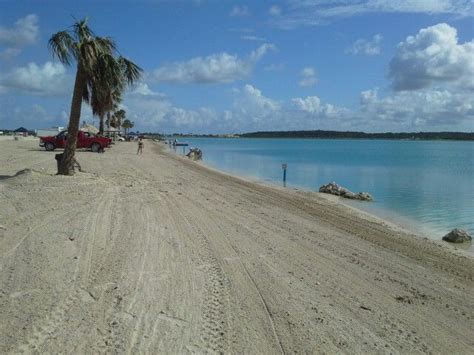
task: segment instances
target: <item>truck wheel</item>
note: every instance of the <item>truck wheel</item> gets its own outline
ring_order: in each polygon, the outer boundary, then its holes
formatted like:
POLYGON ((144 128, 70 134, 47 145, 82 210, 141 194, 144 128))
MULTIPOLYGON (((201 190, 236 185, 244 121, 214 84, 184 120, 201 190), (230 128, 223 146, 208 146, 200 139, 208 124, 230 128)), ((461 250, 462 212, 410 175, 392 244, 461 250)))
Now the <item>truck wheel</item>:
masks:
POLYGON ((51 142, 46 142, 44 146, 46 151, 53 151, 55 148, 54 144, 50 143, 51 142))
POLYGON ((91 151, 97 153, 99 152, 101 148, 100 144, 96 143, 93 143, 91 146, 91 151))

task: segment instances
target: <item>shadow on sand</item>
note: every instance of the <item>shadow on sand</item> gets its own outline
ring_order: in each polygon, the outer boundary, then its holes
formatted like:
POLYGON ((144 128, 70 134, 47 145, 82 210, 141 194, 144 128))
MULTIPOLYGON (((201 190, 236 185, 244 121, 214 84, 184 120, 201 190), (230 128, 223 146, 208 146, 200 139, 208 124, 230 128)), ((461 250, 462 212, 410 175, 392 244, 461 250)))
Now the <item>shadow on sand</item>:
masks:
POLYGON ((0 181, 9 179, 18 177, 24 175, 32 175, 34 171, 35 170, 28 169, 24 169, 19 171, 13 175, 0 175, 0 181))

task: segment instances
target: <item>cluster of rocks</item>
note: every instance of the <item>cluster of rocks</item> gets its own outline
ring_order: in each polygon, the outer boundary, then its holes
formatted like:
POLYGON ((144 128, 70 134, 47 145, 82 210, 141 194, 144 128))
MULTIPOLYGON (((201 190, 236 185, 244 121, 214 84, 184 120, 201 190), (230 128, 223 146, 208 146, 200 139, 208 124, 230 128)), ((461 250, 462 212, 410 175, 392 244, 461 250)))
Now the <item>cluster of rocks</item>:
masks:
POLYGON ((455 228, 457 229, 454 229, 443 237, 442 239, 445 241, 453 243, 458 243, 469 242, 473 239, 472 238, 466 230, 461 229, 455 228))
MULTIPOLYGON (((326 193, 350 199, 367 201, 371 201, 373 200, 372 196, 368 193, 364 192, 354 193, 346 188, 341 186, 334 182, 330 182, 329 184, 323 185, 319 188, 319 192, 326 193)), ((456 228, 454 229, 443 237, 442 240, 447 242, 454 243, 458 243, 471 242, 472 238, 466 230, 456 228)))
POLYGON ((334 182, 331 182, 327 184, 320 187, 319 192, 331 194, 342 197, 350 199, 360 200, 367 201, 371 201, 373 200, 372 196, 368 193, 364 192, 355 193, 339 185, 334 182))

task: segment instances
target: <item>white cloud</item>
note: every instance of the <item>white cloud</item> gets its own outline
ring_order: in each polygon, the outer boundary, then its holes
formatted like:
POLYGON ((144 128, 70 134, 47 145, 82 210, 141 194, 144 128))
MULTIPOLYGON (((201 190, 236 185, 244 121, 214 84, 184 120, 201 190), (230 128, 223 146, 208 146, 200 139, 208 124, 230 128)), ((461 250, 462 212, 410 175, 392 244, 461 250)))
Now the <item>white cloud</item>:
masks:
POLYGON ((346 53, 357 54, 362 54, 371 56, 380 54, 381 50, 380 45, 383 38, 381 34, 375 34, 371 40, 363 39, 359 39, 354 42, 351 47, 346 49, 346 53))
POLYGON ((474 97, 468 93, 457 93, 446 90, 421 90, 414 92, 396 92, 381 96, 377 88, 360 92, 360 106, 352 110, 326 102, 317 96, 297 97, 290 100, 281 102, 267 96, 259 89, 253 85, 248 84, 233 90, 234 98, 231 106, 219 112, 212 107, 184 108, 174 103, 168 98, 163 96, 127 94, 126 98, 127 110, 139 129, 174 132, 218 133, 243 132, 262 130, 302 130, 307 129, 378 131, 457 130, 472 130, 474 119, 474 97))
POLYGON ((300 78, 299 85, 304 87, 311 86, 315 85, 317 81, 315 68, 310 67, 306 67, 301 70, 300 74, 300 78))
POLYGON ((396 1, 386 0, 372 0, 367 2, 363 8, 367 11, 374 12, 378 11, 385 12, 419 13, 438 14, 472 15, 471 10, 473 9, 472 5, 472 1, 468 0, 400 0, 396 1))
POLYGON ((398 45, 396 53, 390 64, 390 77, 393 81, 394 90, 415 90, 429 87, 435 84, 453 84, 463 88, 474 89, 474 40, 462 44, 458 44, 457 30, 445 23, 422 29, 414 36, 410 36, 398 45))
POLYGON ((474 97, 468 93, 454 92, 446 90, 433 90, 429 89, 412 92, 399 92, 391 93, 381 98, 379 92, 377 88, 360 92, 360 104, 357 109, 351 110, 326 103, 316 96, 310 96, 303 98, 293 98, 292 102, 297 111, 291 111, 291 116, 295 122, 287 122, 299 129, 316 129, 357 130, 370 132, 381 131, 399 131, 468 130, 474 130, 474 97))
POLYGON ((152 97, 164 97, 167 96, 162 93, 153 91, 149 88, 148 84, 141 82, 136 85, 133 88, 130 92, 131 95, 139 96, 152 97))
POLYGON ((321 104, 320 98, 316 96, 309 96, 305 98, 293 98, 292 102, 296 108, 303 112, 308 113, 312 115, 317 116, 329 118, 333 118, 338 116, 342 117, 349 111, 335 106, 331 104, 321 104))
POLYGON ((250 61, 252 62, 256 62, 263 58, 263 57, 267 52, 272 51, 276 51, 276 49, 277 49, 275 45, 267 43, 266 43, 262 45, 255 50, 251 52, 250 57, 250 61))
POLYGON ((249 57, 242 59, 235 55, 229 54, 225 52, 204 57, 197 57, 185 62, 178 62, 162 66, 154 71, 154 77, 159 81, 166 81, 176 83, 226 83, 242 79, 248 76, 252 71, 255 65, 267 52, 277 48, 272 44, 264 44, 250 53, 249 57))
POLYGON ((216 113, 212 108, 202 107, 195 109, 188 109, 175 105, 166 95, 156 92, 149 88, 147 84, 141 83, 133 90, 127 93, 125 97, 124 104, 131 120, 134 121, 138 130, 149 130, 163 132, 201 132, 212 131, 219 128, 221 124, 216 113))
POLYGON ((304 130, 315 129, 373 131, 464 130, 473 130, 474 114, 474 97, 468 93, 456 93, 446 90, 421 90, 414 92, 395 92, 381 97, 377 88, 360 92, 360 106, 352 110, 326 102, 317 96, 298 97, 284 102, 280 102, 264 95, 263 91, 252 85, 248 84, 233 90, 234 98, 231 107, 220 112, 210 107, 202 107, 194 109, 188 109, 172 103, 170 99, 161 97, 128 95, 126 101, 131 119, 146 130, 173 132, 219 133, 242 132, 261 130, 304 130))
POLYGON ((246 84, 242 90, 238 90, 237 92, 239 95, 234 102, 234 108, 241 113, 252 115, 254 118, 258 118, 274 112, 280 109, 280 104, 273 100, 264 96, 260 90, 251 85, 246 84))
POLYGON ((303 98, 295 98, 288 102, 278 102, 271 98, 264 96, 260 90, 251 85, 245 85, 243 89, 235 89, 236 96, 233 105, 232 111, 226 113, 226 122, 227 132, 245 132, 259 130, 291 130, 314 129, 328 129, 342 124, 350 111, 330 104, 322 104, 320 99, 315 96, 303 98))
POLYGON ((202 83, 231 82, 245 77, 250 73, 252 66, 247 61, 243 60, 236 56, 224 52, 219 54, 214 54, 204 58, 200 57, 194 58, 186 62, 182 62, 166 65, 154 71, 155 78, 159 81, 165 81, 177 83, 202 83))
POLYGON ((429 130, 436 129, 436 127, 454 127, 461 124, 471 122, 471 127, 474 127, 472 123, 474 119, 474 98, 470 93, 454 92, 446 90, 426 89, 413 92, 403 91, 394 93, 382 98, 378 98, 378 89, 362 91, 360 98, 360 110, 357 114, 360 120, 366 120, 372 122, 369 124, 375 127, 378 125, 383 130, 393 127, 397 130, 404 130, 417 129, 423 126, 423 129, 429 130))
POLYGON ((277 5, 272 5, 269 10, 269 14, 272 16, 280 16, 282 12, 281 7, 280 7, 277 5))
POLYGON ((0 43, 12 46, 23 46, 23 45, 35 43, 37 39, 39 29, 37 23, 38 23, 38 19, 37 15, 31 14, 23 18, 18 19, 15 24, 12 28, 7 28, 0 25, 0 43))
POLYGON ((35 63, 29 63, 27 66, 14 68, 11 72, 0 77, 0 83, 6 88, 10 90, 31 94, 49 96, 63 95, 71 93, 73 86, 71 77, 66 72, 66 68, 61 64, 47 61, 43 66, 40 66, 35 63))
POLYGON ((233 7, 230 13, 230 16, 234 17, 238 17, 249 16, 250 14, 250 12, 247 6, 243 5, 241 6, 237 5, 233 7))
POLYGON ((470 0, 369 0, 290 0, 285 16, 276 18, 273 24, 282 28, 289 29, 301 26, 312 26, 325 24, 339 18, 349 17, 371 13, 419 13, 431 15, 442 14, 460 16, 473 16, 474 12, 474 3, 470 0))
POLYGON ((309 96, 305 98, 296 98, 292 99, 293 102, 300 110, 311 113, 318 113, 320 110, 321 106, 319 97, 315 96, 309 96))
POLYGON ((378 88, 375 88, 375 89, 363 91, 360 95, 360 103, 362 107, 364 107, 376 102, 377 102, 378 94, 378 88))
POLYGON ((173 107, 165 114, 164 119, 168 127, 179 129, 183 131, 190 131, 198 129, 209 129, 217 120, 217 114, 213 109, 202 107, 196 110, 188 110, 181 108, 177 107, 173 107))
POLYGON ((23 18, 18 19, 12 28, 0 26, 0 45, 6 46, 6 48, 0 51, 0 57, 3 59, 10 59, 18 55, 23 47, 35 43, 37 40, 39 31, 37 15, 31 14, 23 18))
POLYGON ((234 89, 234 99, 232 109, 224 114, 223 124, 228 127, 227 131, 236 132, 242 132, 254 130, 276 129, 284 126, 284 116, 285 108, 281 103, 264 95, 261 90, 250 84, 246 84, 242 89, 234 89))

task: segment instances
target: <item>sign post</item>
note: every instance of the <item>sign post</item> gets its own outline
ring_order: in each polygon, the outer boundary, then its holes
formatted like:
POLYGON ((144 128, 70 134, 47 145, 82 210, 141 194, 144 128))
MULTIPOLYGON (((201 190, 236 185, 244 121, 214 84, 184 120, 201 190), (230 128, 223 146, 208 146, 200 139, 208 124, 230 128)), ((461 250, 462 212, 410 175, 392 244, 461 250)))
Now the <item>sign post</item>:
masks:
POLYGON ((286 187, 286 175, 287 167, 287 163, 283 163, 282 165, 283 173, 283 186, 286 187))

